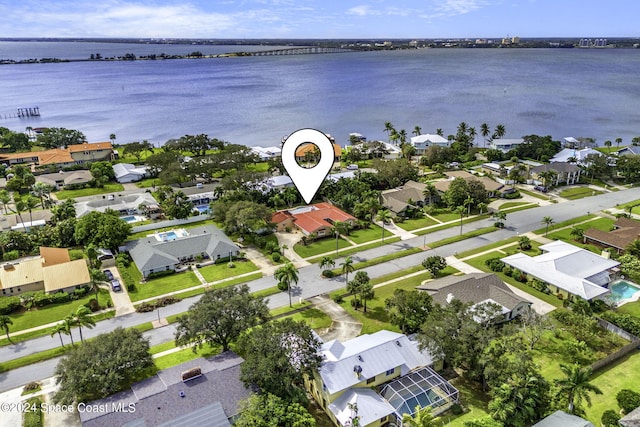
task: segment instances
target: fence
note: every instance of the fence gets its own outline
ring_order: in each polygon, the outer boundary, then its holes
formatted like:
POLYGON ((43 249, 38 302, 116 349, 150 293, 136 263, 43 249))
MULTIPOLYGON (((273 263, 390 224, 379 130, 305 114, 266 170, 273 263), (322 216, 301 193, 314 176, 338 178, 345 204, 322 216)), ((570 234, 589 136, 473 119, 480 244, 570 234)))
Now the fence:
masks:
POLYGON ((178 219, 162 221, 144 225, 132 227, 132 233, 143 232, 162 228, 178 226, 201 221, 207 220, 209 217, 206 215, 198 215, 182 219, 178 219))
POLYGON ((605 367, 640 347, 640 338, 622 329, 603 319, 598 318, 598 324, 605 329, 631 342, 615 352, 593 363, 591 366, 592 371, 594 372, 605 367))

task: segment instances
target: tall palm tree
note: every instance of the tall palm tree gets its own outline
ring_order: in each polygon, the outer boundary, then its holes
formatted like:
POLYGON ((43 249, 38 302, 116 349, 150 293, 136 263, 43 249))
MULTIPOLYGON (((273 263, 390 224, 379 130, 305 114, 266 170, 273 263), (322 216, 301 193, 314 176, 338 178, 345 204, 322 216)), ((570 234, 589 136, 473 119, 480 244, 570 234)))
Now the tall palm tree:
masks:
POLYGON ((114 144, 116 139, 116 134, 112 133, 111 133, 109 137, 109 140, 110 138, 112 144, 114 144))
POLYGON ((83 342, 82 326, 84 326, 91 330, 95 326, 96 322, 91 315, 91 311, 87 306, 82 305, 77 308, 77 310, 72 314, 75 325, 78 326, 81 342, 83 342))
POLYGON ((462 135, 466 134, 468 129, 468 125, 463 121, 458 125, 457 130, 458 135, 462 135))
POLYGON ((400 134, 394 129, 393 129, 390 134, 389 139, 390 143, 395 144, 393 145, 398 145, 398 141, 400 138, 400 134))
POLYGON ((488 207, 487 203, 482 202, 477 205, 477 206, 479 210, 479 214, 482 215, 482 214, 487 207, 488 207))
POLYGON ((459 215, 460 215, 460 235, 462 234, 463 218, 466 211, 466 210, 464 206, 457 206, 455 210, 455 213, 459 215))
POLYGON ((602 391, 596 386, 589 383, 592 372, 591 367, 582 367, 576 363, 572 365, 560 365, 561 370, 565 376, 565 378, 554 380, 555 384, 559 389, 559 393, 567 393, 568 403, 568 413, 573 414, 576 407, 580 407, 583 400, 586 401, 589 407, 591 406, 591 400, 590 393, 602 394, 602 391))
POLYGON ((335 235, 336 239, 336 256, 338 256, 339 244, 339 239, 341 234, 346 232, 344 223, 340 221, 335 221, 332 227, 331 228, 331 232, 335 235))
POLYGON ((345 274, 345 283, 348 283, 348 279, 349 273, 354 271, 354 267, 353 264, 354 262, 351 256, 349 256, 345 258, 345 260, 340 264, 342 267, 342 273, 345 274))
POLYGON ((334 259, 328 256, 324 256, 321 261, 319 265, 320 265, 321 270, 324 270, 332 268, 336 265, 334 259))
POLYGON ((491 134, 491 131, 487 123, 482 123, 480 127, 480 132, 483 137, 484 143, 483 142, 483 147, 487 147, 486 146, 487 137, 491 134))
POLYGON ((443 137, 443 129, 441 128, 437 128, 436 130, 436 134, 442 137, 443 137))
POLYGON ((608 140, 607 140, 605 141, 604 142, 604 146, 608 148, 608 153, 609 155, 611 151, 612 141, 608 140))
POLYGON ((5 315, 0 315, 0 329, 4 330, 5 333, 7 338, 10 343, 13 343, 10 337, 9 332, 9 325, 12 325, 13 323, 12 319, 9 316, 5 315))
POLYGON ((616 145, 617 143, 617 148, 619 148, 619 147, 623 140, 621 140, 623 139, 619 137, 615 139, 616 145))
POLYGON ((69 335, 70 331, 69 332, 68 325, 64 322, 55 325, 52 330, 50 336, 52 337, 56 334, 58 334, 61 344, 62 347, 64 347, 64 343, 62 338, 62 334, 69 335))
POLYGON ((385 127, 384 132, 387 132, 388 136, 389 138, 394 131, 395 133, 395 130, 391 122, 387 121, 386 121, 384 125, 385 127))
POLYGON ((414 415, 406 414, 406 413, 402 415, 402 425, 408 427, 433 427, 437 425, 434 419, 431 406, 426 406, 422 408, 418 405, 416 406, 414 415))
POLYGON ((416 125, 412 133, 413 135, 417 136, 421 135, 422 130, 420 126, 416 125))
POLYGON ((31 188, 31 192, 33 196, 37 197, 40 199, 40 203, 43 208, 45 208, 45 201, 44 199, 45 195, 49 195, 51 191, 51 187, 48 185, 42 182, 36 182, 31 188))
POLYGON ((541 222, 546 225, 545 237, 547 236, 548 232, 549 226, 553 224, 554 222, 553 218, 549 216, 544 216, 541 222))
POLYGON ((494 132, 497 137, 497 138, 501 138, 505 136, 506 132, 505 126, 501 124, 498 124, 495 129, 495 132, 494 132))
POLYGON ((0 191, 0 203, 2 203, 4 211, 4 214, 7 215, 8 213, 7 206, 11 201, 11 196, 10 194, 7 190, 3 189, 1 190, 0 191))
POLYGON ((72 346, 74 345, 72 330, 75 325, 75 321, 73 317, 73 315, 68 315, 63 321, 64 328, 61 333, 64 333, 70 336, 70 338, 72 346))
POLYGON ((24 227, 24 221, 22 217, 22 212, 24 212, 27 210, 27 206, 25 201, 19 197, 16 199, 15 195, 14 198, 14 209, 12 209, 13 212, 17 214, 20 220, 24 227))
POLYGON ((428 200, 427 204, 431 205, 434 197, 438 196, 438 191, 432 183, 426 183, 423 192, 424 199, 428 200))
POLYGON ((382 242, 384 242, 385 226, 385 224, 391 221, 392 220, 392 216, 389 210, 387 209, 380 209, 376 215, 376 219, 382 223, 382 242))
POLYGON ((468 195, 464 202, 464 206, 465 204, 468 208, 468 211, 467 216, 470 216, 471 214, 471 208, 474 202, 474 199, 470 196, 472 195, 468 195))
POLYGON ((288 291, 290 307, 292 307, 291 292, 291 283, 297 284, 299 279, 298 270, 291 262, 287 262, 285 265, 279 268, 275 271, 274 276, 278 282, 286 287, 288 291))
POLYGON ((401 145, 405 144, 407 141, 407 133, 405 129, 401 129, 398 133, 398 138, 400 142, 401 145))
POLYGON ((476 135, 477 137, 477 132, 475 127, 471 127, 468 129, 468 133, 470 140, 471 145, 473 145, 475 141, 476 135))
POLYGON ((25 199, 25 207, 28 212, 29 212, 29 217, 31 225, 33 224, 32 215, 32 210, 36 208, 39 204, 39 199, 29 194, 25 199))

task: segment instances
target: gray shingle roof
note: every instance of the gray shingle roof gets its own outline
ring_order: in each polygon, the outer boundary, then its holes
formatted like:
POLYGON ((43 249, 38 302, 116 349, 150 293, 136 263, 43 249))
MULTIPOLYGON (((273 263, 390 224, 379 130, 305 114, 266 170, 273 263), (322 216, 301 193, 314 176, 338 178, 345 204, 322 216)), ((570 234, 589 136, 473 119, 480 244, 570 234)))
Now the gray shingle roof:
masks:
POLYGON ((80 416, 84 427, 142 426, 189 425, 220 427, 229 426, 223 422, 238 413, 238 402, 251 394, 239 380, 241 364, 244 360, 232 352, 226 352, 211 358, 201 358, 158 372, 156 376, 133 385, 132 389, 91 403, 89 405, 105 405, 106 410, 102 412, 82 412, 80 416), (181 373, 196 366, 201 367, 203 376, 183 383, 181 379, 181 373), (111 412, 112 403, 123 403, 125 408, 131 403, 135 403, 135 412, 111 412), (179 396, 182 390, 184 397, 179 396))
POLYGON ((595 427, 592 423, 577 416, 569 414, 560 410, 555 412, 534 425, 533 427, 595 427))

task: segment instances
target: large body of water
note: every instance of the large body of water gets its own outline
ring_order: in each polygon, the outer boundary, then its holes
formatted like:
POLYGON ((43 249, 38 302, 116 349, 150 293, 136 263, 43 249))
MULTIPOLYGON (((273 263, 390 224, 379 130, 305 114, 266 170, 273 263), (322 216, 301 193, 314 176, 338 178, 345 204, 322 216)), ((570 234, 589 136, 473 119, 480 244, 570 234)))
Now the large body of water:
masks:
MULTIPOLYGON (((627 145, 632 137, 640 135, 640 50, 626 49, 585 50, 577 49, 428 49, 418 50, 261 57, 0 65, 0 126, 20 131, 30 127, 63 127, 83 131, 91 142, 106 141, 113 132, 120 144, 145 139, 157 145, 186 134, 206 133, 210 136, 245 145, 277 145, 282 137, 300 128, 313 127, 333 135, 344 145, 350 132, 359 132, 370 138, 386 138, 383 124, 387 121, 410 134, 417 124, 426 133, 441 127, 446 135, 454 133, 458 124, 463 121, 479 130, 481 123, 504 124, 509 138, 530 134, 551 135, 557 140, 567 136, 594 136, 599 143, 621 137, 627 145), (4 117, 22 106, 39 106, 42 117, 25 119, 4 117)), ((196 50, 209 54, 270 47, 108 44, 102 43, 68 43, 0 42, 0 58, 19 59, 49 57, 84 59, 92 53, 110 55, 165 53, 184 54, 196 50)))

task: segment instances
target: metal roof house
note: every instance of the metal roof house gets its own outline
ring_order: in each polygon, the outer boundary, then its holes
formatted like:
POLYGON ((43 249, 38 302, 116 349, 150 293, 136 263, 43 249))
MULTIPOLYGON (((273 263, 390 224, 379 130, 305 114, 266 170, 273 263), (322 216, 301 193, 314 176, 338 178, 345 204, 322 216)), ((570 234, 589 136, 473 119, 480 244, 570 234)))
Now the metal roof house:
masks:
POLYGON ((589 251, 561 241, 555 241, 539 247, 544 253, 534 257, 521 253, 516 254, 500 259, 506 264, 547 283, 554 286, 558 292, 564 291, 570 299, 575 295, 588 301, 609 293, 608 285, 611 280, 611 276, 615 268, 621 263, 600 256, 589 251))
POLYGON ((239 255, 239 249, 223 232, 213 225, 208 225, 189 229, 176 229, 171 231, 151 234, 135 241, 127 242, 126 249, 145 278, 151 273, 168 270, 176 270, 179 266, 194 261, 200 257, 206 260, 216 260, 239 255))
POLYGON ((532 427, 556 427, 560 426, 565 427, 595 427, 592 423, 582 418, 575 415, 569 414, 563 411, 558 410, 537 423, 532 427))
POLYGON ((429 353, 419 351, 417 342, 411 340, 405 335, 385 330, 371 334, 363 335, 343 343, 335 340, 324 343, 320 349, 324 360, 316 376, 307 383, 310 392, 336 425, 341 426, 348 426, 354 416, 359 416, 361 426, 395 426, 404 413, 414 414, 416 406, 432 406, 435 414, 441 413, 458 400, 458 391, 443 378, 429 367, 434 363, 429 353), (357 413, 354 413, 354 402, 357 406, 357 413))
POLYGON ((141 166, 139 167, 132 164, 126 163, 117 163, 112 166, 114 172, 115 178, 118 183, 127 183, 139 181, 149 176, 148 169, 146 166, 141 166))
POLYGON ((410 139, 411 144, 415 149, 417 155, 423 155, 428 147, 433 146, 447 147, 450 145, 449 141, 445 138, 439 135, 427 134, 415 136, 410 139))
POLYGON ((231 351, 209 358, 199 358, 158 372, 154 376, 132 385, 130 389, 100 400, 88 403, 87 408, 100 404, 101 411, 80 411, 80 418, 84 427, 138 426, 143 427, 159 426, 184 427, 190 426, 209 427, 230 427, 230 421, 239 411, 239 401, 250 396, 250 392, 240 381, 240 366, 244 360, 231 351), (198 367, 202 374, 196 378, 183 380, 182 372, 198 367), (131 404, 135 405, 135 411, 129 410, 131 404))

